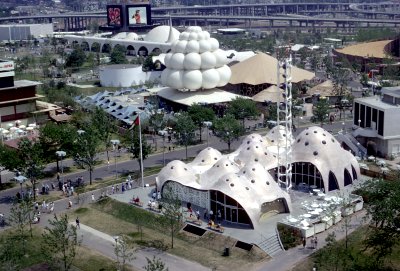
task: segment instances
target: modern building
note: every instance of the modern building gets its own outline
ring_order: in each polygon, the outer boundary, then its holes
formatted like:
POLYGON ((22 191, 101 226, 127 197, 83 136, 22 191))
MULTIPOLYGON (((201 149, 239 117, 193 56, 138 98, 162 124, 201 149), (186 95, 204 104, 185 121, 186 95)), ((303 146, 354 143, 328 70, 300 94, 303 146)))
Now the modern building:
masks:
MULTIPOLYGON (((284 153, 286 149, 278 147, 278 143, 286 140, 285 129, 281 126, 276 126, 265 136, 254 134, 248 135, 237 150, 224 156, 218 151, 209 147, 200 152, 191 163, 186 163, 176 160, 171 162, 164 167, 156 178, 157 187, 163 194, 170 189, 183 201, 192 203, 196 208, 212 210, 215 214, 220 210, 223 221, 243 227, 257 228, 263 217, 279 213, 288 213, 292 210, 290 194, 278 184, 277 179, 278 153, 284 153)), ((293 186, 302 186, 313 187, 327 191, 341 190, 360 176, 360 169, 357 161, 351 153, 343 149, 334 137, 325 130, 319 127, 311 127, 305 130, 294 139, 290 139, 293 151, 292 164, 292 180, 293 186)))
POLYGON ((42 83, 26 80, 20 80, 14 81, 14 63, 11 61, 0 61, 0 113, 2 125, 6 126, 7 123, 13 123, 17 120, 21 122, 21 124, 26 125, 30 122, 40 123, 48 119, 48 114, 60 108, 55 105, 39 101, 43 96, 36 94, 36 87, 42 83))
POLYGON ((53 24, 11 24, 9 25, 0 25, 0 41, 14 41, 27 40, 35 38, 47 37, 53 35, 53 24))
POLYGON ((397 125, 400 118, 400 90, 393 90, 382 93, 382 97, 376 96, 354 99, 354 116, 353 123, 357 129, 353 132, 353 136, 357 138, 360 142, 367 150, 367 154, 376 156, 385 157, 398 156, 400 153, 400 127, 397 125))
POLYGON ((142 66, 138 65, 128 64, 119 64, 117 65, 111 65, 103 66, 99 68, 99 74, 101 86, 106 87, 129 87, 133 86, 142 85, 148 82, 157 83, 161 82, 161 71, 151 71, 143 72, 142 66))

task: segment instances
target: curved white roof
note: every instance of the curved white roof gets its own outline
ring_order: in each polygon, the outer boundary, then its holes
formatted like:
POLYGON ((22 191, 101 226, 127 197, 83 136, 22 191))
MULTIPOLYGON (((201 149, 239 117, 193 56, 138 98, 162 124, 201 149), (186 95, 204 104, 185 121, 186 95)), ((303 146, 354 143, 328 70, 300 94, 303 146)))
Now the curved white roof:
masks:
POLYGON ((203 173, 200 179, 200 182, 202 186, 209 187, 218 179, 222 176, 223 176, 230 173, 236 173, 240 170, 236 163, 230 161, 227 157, 223 157, 214 164, 210 169, 203 173))
MULTIPOLYGON (((285 131, 285 127, 281 125, 277 125, 270 130, 265 137, 268 141, 270 145, 278 145, 278 141, 281 145, 285 143, 286 139, 287 136, 285 131)), ((290 134, 289 142, 293 142, 293 138, 290 134)))
MULTIPOLYGON (((148 34, 143 37, 144 41, 157 42, 163 43, 167 42, 170 36, 171 27, 169 26, 163 25, 165 26, 160 26, 156 27, 148 32, 148 34)), ((172 28, 173 35, 176 37, 179 37, 180 33, 179 31, 174 28, 172 28)))
POLYGON ((346 169, 354 179, 352 166, 358 175, 356 176, 360 176, 360 171, 358 163, 355 157, 348 151, 342 148, 339 142, 328 132, 323 128, 314 126, 308 128, 298 135, 293 145, 293 153, 292 162, 308 162, 314 164, 320 172, 324 182, 324 186, 326 190, 329 186, 329 172, 332 171, 335 175, 340 189, 344 188, 344 170, 346 169))
POLYGON ((138 40, 139 36, 135 33, 133 32, 131 32, 127 34, 125 39, 128 40, 138 40))
POLYGON ((158 178, 164 182, 172 180, 180 183, 183 185, 189 186, 195 188, 200 188, 200 185, 196 182, 197 178, 196 177, 196 173, 195 173, 190 165, 187 165, 183 162, 178 160, 174 160, 167 164, 160 172, 158 176, 158 178))
POLYGON ((268 150, 263 144, 263 142, 255 142, 247 141, 245 146, 241 147, 239 152, 235 159, 236 162, 242 165, 254 162, 258 162, 265 166, 267 169, 272 168, 277 166, 277 160, 276 156, 269 151, 268 150), (248 145, 247 142, 251 142, 248 145))
POLYGON ((213 148, 209 147, 205 148, 207 149, 202 150, 190 164, 200 166, 212 165, 216 163, 220 158, 221 160, 222 155, 219 151, 213 148))

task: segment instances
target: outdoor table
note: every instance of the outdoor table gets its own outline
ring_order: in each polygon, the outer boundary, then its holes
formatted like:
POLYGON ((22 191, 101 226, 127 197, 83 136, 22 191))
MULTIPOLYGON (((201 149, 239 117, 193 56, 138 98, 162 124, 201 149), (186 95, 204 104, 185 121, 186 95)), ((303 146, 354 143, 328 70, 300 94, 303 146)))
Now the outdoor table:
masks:
POLYGON ((317 203, 313 203, 311 206, 311 207, 316 208, 320 207, 319 206, 317 203))
POLYGON ((313 215, 309 214, 304 214, 303 217, 308 218, 309 218, 313 215))

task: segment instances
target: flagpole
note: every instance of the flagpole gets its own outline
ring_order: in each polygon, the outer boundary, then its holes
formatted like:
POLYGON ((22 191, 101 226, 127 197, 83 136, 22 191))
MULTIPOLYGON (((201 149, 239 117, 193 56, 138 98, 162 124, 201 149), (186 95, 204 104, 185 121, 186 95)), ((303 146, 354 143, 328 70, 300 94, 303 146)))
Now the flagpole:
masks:
POLYGON ((140 158, 141 164, 140 162, 141 168, 140 167, 141 173, 141 178, 142 188, 144 188, 143 170, 144 165, 143 164, 143 160, 142 143, 141 126, 140 114, 138 114, 139 122, 139 136, 140 152, 140 158))

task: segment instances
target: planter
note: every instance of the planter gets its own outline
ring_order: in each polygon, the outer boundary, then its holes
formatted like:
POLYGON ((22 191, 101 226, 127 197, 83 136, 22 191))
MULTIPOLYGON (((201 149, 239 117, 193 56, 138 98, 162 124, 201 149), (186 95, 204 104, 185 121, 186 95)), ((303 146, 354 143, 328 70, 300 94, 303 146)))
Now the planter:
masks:
POLYGON ((335 211, 333 215, 333 219, 331 220, 333 220, 333 224, 336 224, 342 220, 342 216, 340 211, 335 211))
POLYGON ((332 217, 324 217, 320 220, 325 223, 325 230, 329 229, 333 224, 333 220, 332 217))
POLYGON ((363 201, 358 201, 355 203, 354 212, 355 212, 359 211, 363 209, 363 201))
POLYGON ((354 213, 354 206, 349 206, 351 207, 341 208, 341 215, 344 217, 348 216, 354 213))

